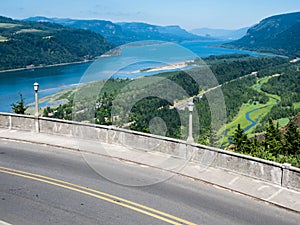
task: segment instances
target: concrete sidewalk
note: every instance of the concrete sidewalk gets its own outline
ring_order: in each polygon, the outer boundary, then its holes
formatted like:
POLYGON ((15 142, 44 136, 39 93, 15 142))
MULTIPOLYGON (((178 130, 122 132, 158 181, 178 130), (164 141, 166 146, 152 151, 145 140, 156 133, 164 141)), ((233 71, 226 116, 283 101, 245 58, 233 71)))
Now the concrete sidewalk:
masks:
POLYGON ((47 134, 13 130, 4 129, 0 129, 0 139, 5 140, 10 140, 21 141, 40 144, 45 144, 51 146, 72 150, 79 150, 83 152, 100 154, 104 156, 137 163, 137 164, 159 168, 161 165, 163 169, 184 176, 194 179, 222 188, 255 198, 293 211, 300 212, 300 192, 289 189, 264 181, 256 179, 230 171, 226 171, 220 168, 215 168, 192 162, 183 162, 184 160, 173 157, 169 155, 153 151, 149 152, 142 151, 135 149, 131 149, 125 146, 113 145, 87 140, 79 140, 74 138, 47 134), (174 165, 184 165, 181 169, 174 168, 174 165))

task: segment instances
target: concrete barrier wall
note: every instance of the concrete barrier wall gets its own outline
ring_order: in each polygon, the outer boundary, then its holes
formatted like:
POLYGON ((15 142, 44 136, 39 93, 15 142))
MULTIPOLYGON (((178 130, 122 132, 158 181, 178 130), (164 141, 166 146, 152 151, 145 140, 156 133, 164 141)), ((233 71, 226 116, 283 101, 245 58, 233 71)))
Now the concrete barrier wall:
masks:
POLYGON ((283 171, 282 182, 282 186, 293 189, 298 190, 300 190, 300 170, 299 168, 291 167, 290 164, 283 164, 283 171))
POLYGON ((172 156, 190 160, 202 165, 215 167, 271 182, 282 186, 300 191, 300 169, 292 167, 288 164, 281 164, 231 152, 202 145, 185 143, 185 141, 148 134, 122 129, 111 126, 105 126, 62 120, 47 118, 41 118, 37 119, 31 116, 27 116, 7 113, 0 113, 0 128, 14 129, 51 134, 60 135, 82 139, 94 140, 110 144, 115 144, 143 151, 156 151, 172 155, 172 156))
POLYGON ((215 148, 201 145, 196 145, 194 148, 194 154, 192 160, 196 162, 200 162, 205 165, 211 166, 216 168, 220 168, 228 171, 237 172, 241 174, 264 180, 269 181, 276 184, 281 185, 282 179, 282 164, 277 163, 265 160, 244 155, 215 148))
POLYGON ((219 152, 218 154, 217 161, 215 166, 221 167, 231 171, 239 171, 239 174, 240 173, 254 177, 258 177, 261 179, 269 181, 276 184, 281 185, 282 169, 280 164, 278 164, 267 161, 258 160, 254 158, 246 157, 242 157, 238 155, 235 155, 223 153, 219 152))
POLYGON ((0 113, 0 127, 5 128, 20 130, 31 131, 35 131, 35 118, 31 116, 24 115, 0 113))

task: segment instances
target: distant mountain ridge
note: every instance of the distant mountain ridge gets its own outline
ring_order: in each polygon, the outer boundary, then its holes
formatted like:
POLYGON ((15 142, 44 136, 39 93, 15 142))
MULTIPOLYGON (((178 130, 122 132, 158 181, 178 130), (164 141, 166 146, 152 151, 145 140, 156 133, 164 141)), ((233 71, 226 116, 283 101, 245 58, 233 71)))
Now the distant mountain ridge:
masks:
POLYGON ((14 20, 12 19, 0 16, 0 69, 11 69, 38 66, 43 66, 57 64, 75 62, 93 59, 96 57, 101 55, 111 49, 112 47, 101 35, 91 31, 71 28, 53 23, 43 23, 14 20))
POLYGON ((32 17, 25 19, 25 21, 46 22, 52 23, 56 23, 65 26, 80 29, 90 30, 97 33, 101 34, 107 41, 116 45, 119 45, 124 43, 124 38, 126 38, 123 33, 122 29, 120 26, 109 21, 103 20, 78 20, 66 18, 49 18, 41 16, 35 16, 37 17, 32 17))
POLYGON ((293 57, 300 57, 300 12, 294 12, 296 13, 291 13, 273 16, 262 20, 260 23, 252 27, 248 30, 246 35, 240 39, 227 44, 224 46, 235 48, 239 48, 258 51, 269 52, 288 56, 293 57))
POLYGON ((234 30, 220 29, 202 28, 197 28, 189 31, 192 33, 197 35, 215 38, 225 40, 234 40, 242 38, 246 33, 249 28, 250 27, 244 27, 246 28, 242 28, 234 30))
POLYGON ((208 40, 211 38, 202 37, 188 32, 177 25, 169 26, 161 26, 153 25, 145 23, 138 23, 135 22, 131 23, 118 23, 124 31, 125 33, 133 35, 138 39, 146 40, 151 39, 159 39, 159 40, 175 42, 197 40, 208 40))
POLYGON ((110 21, 102 20, 82 20, 66 18, 50 18, 38 16, 39 17, 32 17, 25 19, 25 21, 48 22, 56 23, 60 24, 64 26, 89 30, 93 31, 102 35, 106 40, 115 45, 120 45, 131 42, 135 41, 150 40, 157 40, 173 42, 189 41, 202 40, 211 40, 212 38, 207 37, 203 37, 190 33, 183 29, 178 26, 160 26, 144 23, 133 22, 131 23, 126 22, 122 23, 114 23, 110 21))

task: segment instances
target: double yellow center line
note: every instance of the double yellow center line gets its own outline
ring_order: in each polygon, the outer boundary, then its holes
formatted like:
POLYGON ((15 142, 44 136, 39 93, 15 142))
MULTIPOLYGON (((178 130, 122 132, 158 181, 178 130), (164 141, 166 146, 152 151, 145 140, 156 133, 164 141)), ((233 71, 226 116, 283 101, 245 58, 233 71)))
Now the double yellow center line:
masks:
POLYGON ((188 221, 169 214, 163 212, 150 207, 127 200, 126 199, 93 189, 61 180, 49 177, 23 171, 13 169, 0 166, 0 172, 3 173, 12 175, 45 183, 56 186, 73 191, 83 194, 112 203, 138 212, 166 222, 170 224, 179 225, 183 224, 190 225, 196 225, 193 223, 188 221))

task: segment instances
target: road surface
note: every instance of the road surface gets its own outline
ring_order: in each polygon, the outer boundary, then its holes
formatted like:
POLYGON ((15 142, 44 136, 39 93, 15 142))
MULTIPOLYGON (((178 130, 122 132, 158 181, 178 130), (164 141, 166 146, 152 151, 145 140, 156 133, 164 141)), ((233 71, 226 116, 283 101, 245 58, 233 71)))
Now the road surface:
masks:
MULTIPOLYGON (((0 220, 13 224, 110 224, 114 225, 119 224, 190 224, 237 225, 270 224, 274 225, 293 224, 299 224, 300 218, 299 214, 292 212, 240 195, 183 177, 175 176, 168 180, 157 184, 141 187, 131 187, 112 182, 95 172, 87 163, 79 152, 32 144, 0 140, 0 220)), ((134 177, 141 176, 141 179, 145 179, 149 176, 159 176, 163 171, 154 170, 145 176, 137 175, 134 171, 125 171, 120 169, 116 163, 111 163, 109 159, 94 155, 95 160, 106 170, 129 181, 134 177)))

